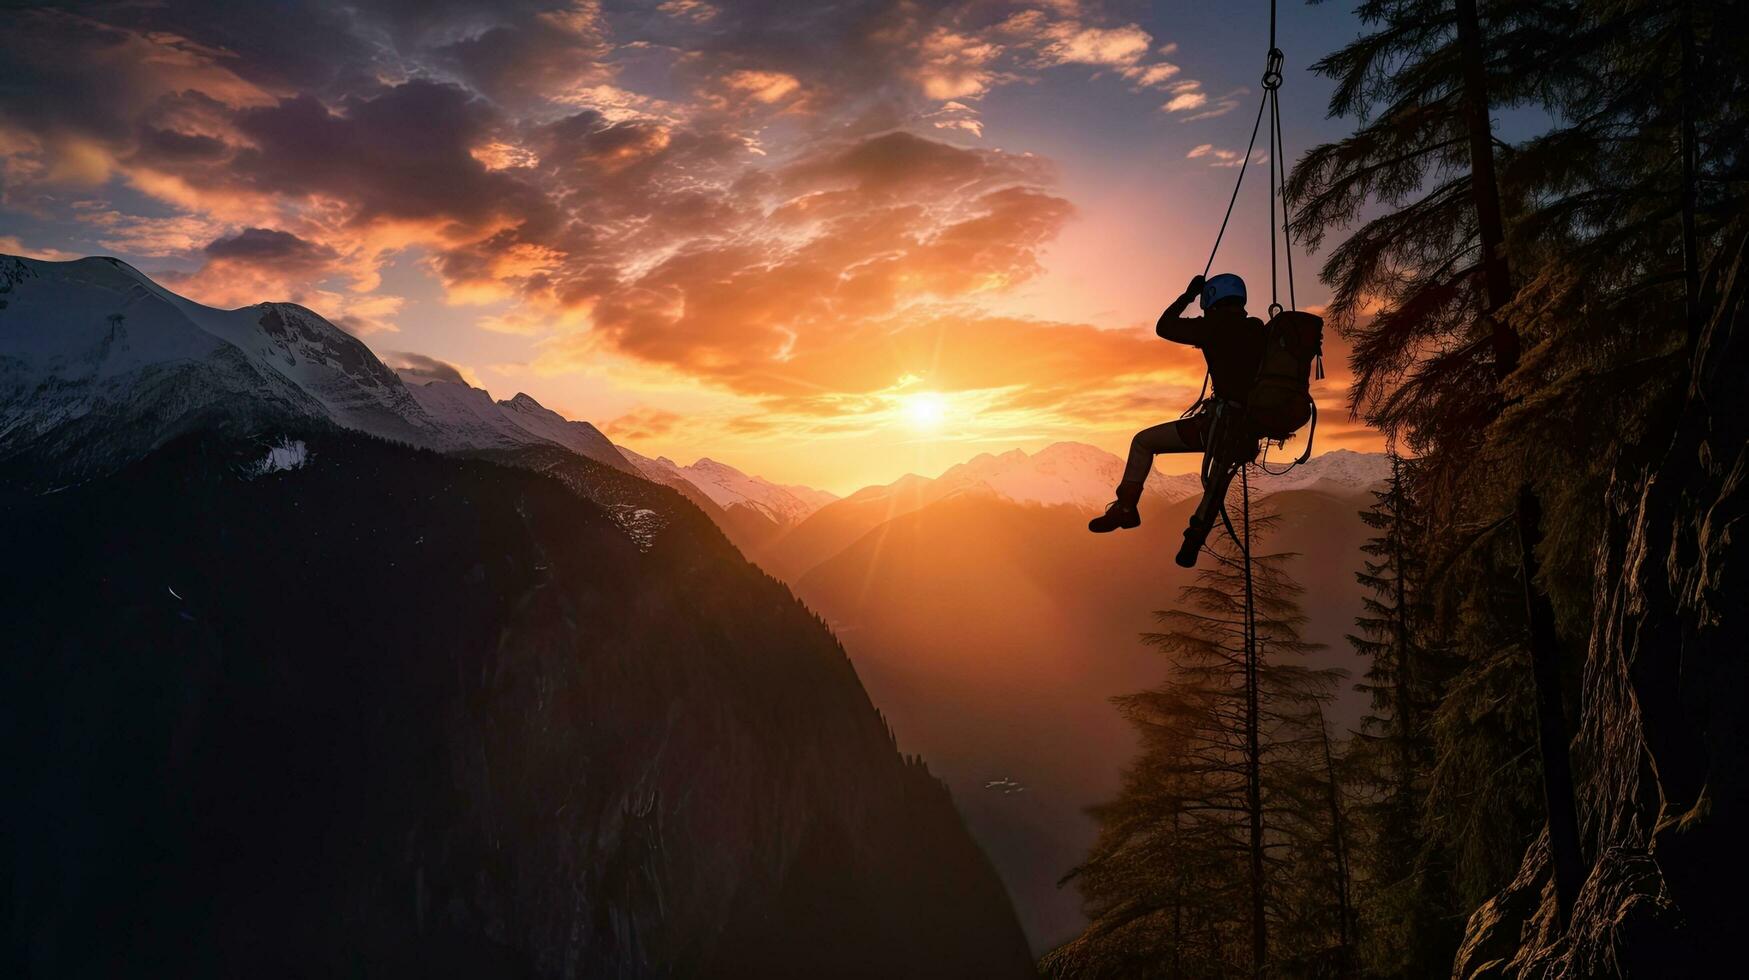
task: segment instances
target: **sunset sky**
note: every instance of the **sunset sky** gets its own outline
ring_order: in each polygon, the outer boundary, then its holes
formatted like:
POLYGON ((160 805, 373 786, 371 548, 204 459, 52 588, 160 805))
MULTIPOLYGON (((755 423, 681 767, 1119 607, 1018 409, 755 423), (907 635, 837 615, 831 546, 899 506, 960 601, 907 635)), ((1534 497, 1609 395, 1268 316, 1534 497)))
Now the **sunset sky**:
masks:
MULTIPOLYGON (((1178 415, 1202 381, 1200 355, 1152 338, 1152 321, 1206 260, 1257 107, 1268 3, 910 2, 364 0, 167 3, 63 3, 9 13, 0 40, 0 250, 53 259, 112 253, 189 297, 227 308, 271 299, 301 302, 359 335, 390 363, 459 374, 504 399, 520 390, 642 452, 689 462, 704 454, 769 478, 845 492, 912 471, 931 475, 976 453, 1075 439, 1120 452, 1134 428, 1178 415)), ((1306 68, 1360 30, 1343 5, 1282 4, 1280 34, 1288 59, 1284 126, 1291 157, 1351 125, 1323 118, 1330 86, 1306 68)), ((1268 302, 1264 167, 1255 165, 1215 270, 1245 275, 1258 313, 1268 302)), ((1335 345, 1321 386, 1320 447, 1377 448, 1376 436, 1346 419, 1342 351, 1335 345)), ((1301 256, 1296 283, 1302 307, 1324 301, 1315 260, 1301 256)))

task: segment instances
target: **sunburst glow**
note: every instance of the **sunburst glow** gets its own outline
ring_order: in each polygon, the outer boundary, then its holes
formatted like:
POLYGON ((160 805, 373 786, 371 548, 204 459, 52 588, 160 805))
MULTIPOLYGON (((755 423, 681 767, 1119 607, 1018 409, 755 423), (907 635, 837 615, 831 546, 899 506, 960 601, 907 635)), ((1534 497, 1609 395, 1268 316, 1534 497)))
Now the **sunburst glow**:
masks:
POLYGON ((940 428, 947 418, 948 408, 946 399, 940 394, 933 392, 921 392, 904 396, 900 402, 901 415, 909 426, 920 431, 934 431, 940 428))

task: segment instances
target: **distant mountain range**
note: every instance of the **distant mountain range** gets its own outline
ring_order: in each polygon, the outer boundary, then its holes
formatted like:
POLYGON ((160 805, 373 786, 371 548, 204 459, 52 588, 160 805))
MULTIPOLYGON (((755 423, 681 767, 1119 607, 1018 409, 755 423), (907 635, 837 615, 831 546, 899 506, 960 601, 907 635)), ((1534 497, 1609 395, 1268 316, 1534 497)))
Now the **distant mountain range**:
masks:
POLYGON ((744 507, 765 518, 778 528, 793 526, 823 506, 837 500, 837 496, 828 492, 798 485, 779 485, 758 477, 750 476, 731 466, 708 458, 702 458, 687 466, 682 466, 665 457, 652 459, 620 446, 619 451, 645 476, 659 482, 685 481, 724 509, 744 507))
MULTIPOLYGON (((817 509, 784 533, 754 547, 750 553, 782 578, 794 581, 887 521, 954 496, 986 497, 1022 505, 1071 508, 1084 514, 1102 511, 1111 500, 1125 464, 1121 458, 1096 447, 1077 443, 1056 443, 1031 455, 1018 449, 999 454, 984 454, 952 467, 933 479, 910 474, 886 485, 865 488, 817 509)), ((1253 492, 1259 497, 1288 490, 1315 489, 1337 494, 1350 494, 1370 488, 1389 476, 1389 465, 1385 456, 1335 449, 1278 475, 1259 469, 1253 471, 1253 492)), ((1151 509, 1202 495, 1199 475, 1192 473, 1169 475, 1155 471, 1148 479, 1143 507, 1151 509)))

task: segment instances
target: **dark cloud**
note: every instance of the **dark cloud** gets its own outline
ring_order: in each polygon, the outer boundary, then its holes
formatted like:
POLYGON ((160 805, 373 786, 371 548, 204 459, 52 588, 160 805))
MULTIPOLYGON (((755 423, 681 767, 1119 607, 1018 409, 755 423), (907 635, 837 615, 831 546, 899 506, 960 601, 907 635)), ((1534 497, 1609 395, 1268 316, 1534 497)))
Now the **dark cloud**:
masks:
POLYGON ((235 171, 257 189, 283 193, 329 195, 351 204, 359 221, 376 219, 449 220, 477 226, 493 216, 535 208, 535 195, 513 178, 489 171, 471 152, 496 121, 489 106, 458 86, 417 79, 366 97, 349 98, 336 113, 309 95, 295 97, 268 108, 246 110, 237 118, 237 127, 255 146, 237 155, 235 171))
POLYGON ((458 367, 444 361, 415 352, 385 351, 381 354, 385 364, 410 383, 421 384, 437 381, 468 384, 458 367))
POLYGON ((134 159, 143 162, 175 168, 193 164, 209 164, 224 160, 231 152, 231 147, 223 140, 213 136, 185 133, 144 124, 139 130, 134 159))
POLYGON ((204 251, 210 258, 247 263, 287 263, 299 265, 332 263, 338 255, 331 247, 311 242, 285 231, 262 228, 246 228, 235 235, 215 240, 204 247, 204 251))
POLYGON ((1005 182, 1040 182, 1050 179, 1044 164, 1036 158, 1015 156, 996 151, 963 148, 898 130, 864 139, 843 147, 807 158, 788 168, 783 175, 787 186, 797 191, 850 186, 866 194, 892 195, 922 193, 940 194, 959 193, 1005 182))
POLYGON ((369 12, 370 2, 343 5, 312 0, 279 0, 269 3, 238 3, 233 0, 177 0, 167 3, 118 3, 108 0, 56 5, 79 8, 93 18, 150 35, 183 37, 207 47, 237 75, 265 88, 302 90, 330 96, 342 95, 347 85, 366 83, 384 53, 371 39, 361 16, 369 12))
POLYGON ((612 50, 604 35, 604 27, 593 5, 579 5, 569 9, 549 9, 492 26, 477 35, 439 47, 437 56, 452 66, 471 86, 494 100, 512 105, 538 103, 575 88, 608 80, 612 74, 605 64, 612 50))

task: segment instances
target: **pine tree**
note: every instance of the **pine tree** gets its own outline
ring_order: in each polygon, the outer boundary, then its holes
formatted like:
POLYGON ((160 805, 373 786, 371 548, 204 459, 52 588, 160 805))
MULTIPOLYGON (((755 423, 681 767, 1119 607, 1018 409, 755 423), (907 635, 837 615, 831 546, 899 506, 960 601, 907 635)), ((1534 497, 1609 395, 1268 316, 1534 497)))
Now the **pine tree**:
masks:
POLYGON ((1455 926, 1458 914, 1449 891, 1449 861, 1438 837, 1427 832, 1424 808, 1435 756, 1430 722, 1454 665, 1428 642, 1432 615, 1425 598, 1427 527, 1411 496, 1405 461, 1391 452, 1392 476, 1360 518, 1379 534, 1362 546, 1365 558, 1357 579, 1369 591, 1349 643, 1369 664, 1356 689, 1370 696, 1370 710, 1345 762, 1360 798, 1358 833, 1367 840, 1360 871, 1364 933, 1363 958, 1370 973, 1389 976, 1433 975, 1449 964, 1456 945, 1455 926))
MULTIPOLYGON (((1498 408, 1493 359, 1501 352, 1492 328, 1480 315, 1487 305, 1482 233, 1472 190, 1471 132, 1456 13, 1452 0, 1369 0, 1357 12, 1375 30, 1316 63, 1312 69, 1337 80, 1328 114, 1360 121, 1353 135, 1312 149, 1293 167, 1288 184, 1297 241, 1316 251, 1333 231, 1353 229, 1331 249, 1321 272, 1334 291, 1327 317, 1354 343, 1352 403, 1367 417, 1423 457, 1445 446, 1461 453, 1498 408), (1378 204, 1386 213, 1362 220, 1378 204)), ((1549 53, 1563 41, 1567 18, 1557 2, 1494 3, 1488 6, 1488 60, 1481 65, 1491 110, 1542 104, 1551 83, 1549 53)))
MULTIPOLYGON (((1246 622, 1244 552, 1223 536, 1177 607, 1155 614, 1161 629, 1144 639, 1167 656, 1171 674, 1158 688, 1113 699, 1140 737, 1141 753, 1126 770, 1118 799, 1092 811, 1101 824, 1100 838, 1086 862, 1072 874, 1085 898, 1091 923, 1080 936, 1044 958, 1048 974, 1061 977, 1251 977, 1271 968, 1290 975, 1340 957, 1341 916, 1331 886, 1335 858, 1319 705, 1329 698, 1342 672, 1309 668, 1294 661, 1318 647, 1301 636, 1300 588, 1283 569, 1291 554, 1251 556, 1255 625, 1246 622), (1263 896, 1263 919, 1252 916, 1254 889, 1263 896), (1247 630, 1257 638, 1255 664, 1247 658, 1247 630), (1267 962, 1255 962, 1259 945, 1271 950, 1267 962), (1260 840, 1251 834, 1254 816, 1262 829, 1260 840)), ((1254 518, 1251 528, 1261 533, 1270 521, 1254 518)))
POLYGON ((1521 211, 1522 201, 1503 201, 1496 172, 1492 113, 1500 107, 1545 99, 1571 62, 1552 56, 1573 16, 1569 5, 1555 0, 1513 0, 1488 4, 1485 20, 1475 0, 1375 0, 1360 10, 1376 29, 1314 67, 1339 79, 1331 114, 1357 114, 1362 124, 1352 137, 1311 150, 1294 170, 1290 194, 1298 206, 1302 239, 1315 246, 1328 230, 1353 223, 1363 206, 1376 200, 1393 209, 1366 222, 1333 251, 1323 270, 1336 293, 1332 308, 1338 326, 1353 337, 1356 383, 1350 397, 1388 434, 1418 450, 1442 492, 1435 502, 1439 518, 1453 524, 1509 512, 1517 546, 1506 565, 1519 579, 1548 829, 1560 915, 1564 920, 1583 878, 1555 613, 1539 571, 1542 507, 1525 453, 1501 453, 1487 430, 1502 409, 1521 360, 1523 336, 1509 314, 1515 284, 1507 240, 1508 205, 1521 211), (1364 300, 1382 305, 1369 322, 1355 317, 1364 300))
POLYGON ((1570 38, 1554 55, 1565 64, 1549 97, 1554 125, 1503 155, 1502 184, 1526 206, 1513 225, 1513 247, 1523 274, 1511 314, 1528 339, 1523 362, 1495 437, 1534 452, 1543 465, 1539 484, 1548 509, 1545 578, 1570 629, 1585 623, 1590 613, 1592 548, 1601 527, 1599 500, 1621 453, 1662 429, 1660 420, 1683 388, 1698 316, 1689 307, 1706 304, 1700 274, 1749 208, 1743 161, 1749 142, 1749 66, 1737 50, 1749 29, 1749 7, 1720 0, 1623 1, 1574 3, 1570 38))

